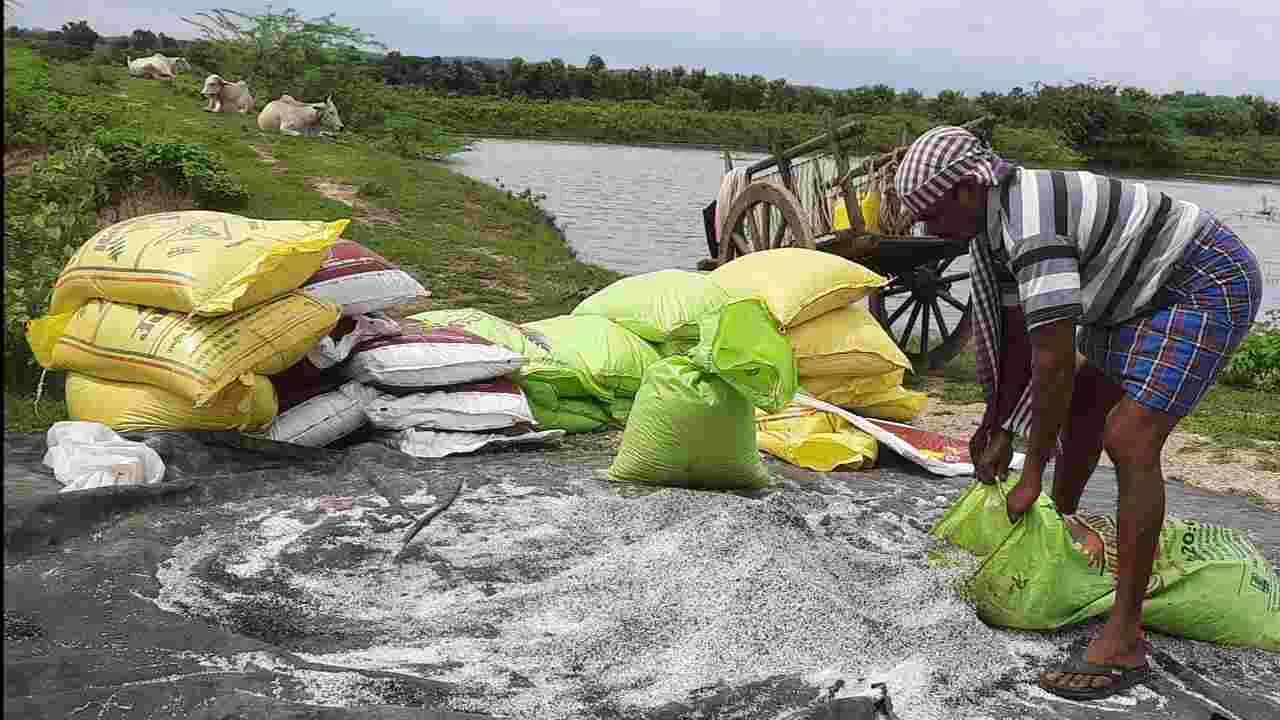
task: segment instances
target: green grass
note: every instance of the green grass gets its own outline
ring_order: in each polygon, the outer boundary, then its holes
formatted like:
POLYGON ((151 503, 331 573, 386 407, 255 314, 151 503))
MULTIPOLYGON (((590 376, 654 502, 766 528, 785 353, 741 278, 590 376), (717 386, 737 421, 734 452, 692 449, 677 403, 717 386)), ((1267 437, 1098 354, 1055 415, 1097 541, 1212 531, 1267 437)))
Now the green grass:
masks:
MULTIPOLYGON (((1218 448, 1256 448, 1259 443, 1280 442, 1280 394, 1254 390, 1244 390, 1219 384, 1210 388, 1195 411, 1180 423, 1178 429, 1203 435, 1210 438, 1218 448)), ((964 404, 984 401, 981 386, 977 381, 975 356, 971 350, 965 350, 944 366, 931 372, 927 377, 944 379, 944 384, 931 388, 935 397, 945 403, 964 404)), ((908 376, 905 385, 919 389, 925 386, 924 376, 917 374, 908 376)))
MULTIPOLYGON (((266 135, 257 129, 254 115, 203 113, 196 79, 184 75, 174 84, 128 78, 122 68, 106 68, 104 72, 118 80, 120 97, 112 99, 108 127, 136 127, 150 138, 202 143, 215 150, 249 194, 248 206, 238 213, 260 219, 334 219, 353 216, 353 209, 341 202, 326 198, 309 186, 311 178, 363 188, 375 188, 374 197, 361 197, 368 204, 396 212, 399 226, 353 222, 344 235, 397 262, 429 286, 435 307, 476 307, 520 323, 569 312, 581 299, 619 277, 615 273, 579 262, 541 209, 529 202, 458 174, 439 162, 409 160, 375 148, 352 133, 335 140, 266 135), (275 165, 264 163, 260 151, 277 159, 275 165)), ((5 387, 7 430, 36 430, 66 416, 56 397, 44 400, 37 415, 30 402, 34 388, 5 387)), ((59 83, 74 84, 88 67, 66 66, 57 69, 59 83)))

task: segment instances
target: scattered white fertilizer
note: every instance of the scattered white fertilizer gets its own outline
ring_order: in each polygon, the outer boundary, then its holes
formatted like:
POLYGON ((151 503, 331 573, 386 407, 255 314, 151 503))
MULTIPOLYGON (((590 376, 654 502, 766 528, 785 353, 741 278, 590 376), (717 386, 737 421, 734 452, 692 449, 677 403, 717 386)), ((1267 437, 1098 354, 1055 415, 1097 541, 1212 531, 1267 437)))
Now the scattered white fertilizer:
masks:
MULTIPOLYGON (((950 719, 960 704, 971 718, 996 697, 991 685, 1056 652, 1052 642, 994 630, 981 623, 955 589, 971 567, 960 561, 933 568, 923 557, 933 542, 914 524, 833 482, 824 493, 777 493, 759 501, 731 495, 666 490, 624 499, 601 482, 578 482, 581 495, 553 494, 504 482, 469 489, 415 541, 420 546, 400 563, 391 563, 401 533, 370 523, 375 513, 337 512, 307 526, 282 509, 228 534, 225 530, 190 538, 160 567, 161 607, 223 618, 236 596, 199 572, 211 556, 235 553, 234 573, 283 579, 330 635, 358 638, 359 647, 329 654, 298 654, 313 662, 356 669, 392 671, 456 684, 464 691, 450 698, 453 708, 537 719, 598 716, 602 703, 618 711, 651 709, 670 703, 694 704, 699 689, 789 677, 825 690, 862 695, 872 682, 886 681, 896 712, 913 720, 950 719), (337 524, 343 525, 342 547, 360 549, 342 563, 300 567, 290 556, 336 545, 320 531, 337 524)), ((320 704, 350 690, 330 672, 323 681, 292 671, 320 704)), ((401 499, 415 512, 435 501, 426 491, 401 499)), ((740 711, 754 717, 749 702, 740 711)))

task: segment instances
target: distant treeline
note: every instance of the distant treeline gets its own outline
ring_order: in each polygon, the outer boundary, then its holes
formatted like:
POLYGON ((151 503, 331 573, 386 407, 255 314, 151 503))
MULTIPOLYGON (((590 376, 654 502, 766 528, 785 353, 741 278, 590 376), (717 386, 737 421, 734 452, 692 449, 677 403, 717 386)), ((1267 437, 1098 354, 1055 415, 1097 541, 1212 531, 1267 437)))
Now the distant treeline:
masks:
MULTIPOLYGON (((1181 166, 1194 157, 1197 165, 1276 172, 1272 158, 1280 138, 1280 104, 1258 95, 1223 96, 1198 93, 1155 94, 1142 89, 1107 83, 1041 84, 969 95, 957 90, 944 90, 931 97, 913 89, 898 91, 886 83, 840 90, 795 85, 757 75, 710 73, 703 68, 610 69, 600 55, 591 55, 582 67, 554 59, 544 62, 428 57, 368 51, 378 44, 359 30, 333 23, 332 16, 305 21, 290 10, 282 14, 246 15, 216 11, 195 24, 206 37, 188 43, 140 29, 105 44, 85 22, 69 23, 43 39, 47 44, 69 47, 71 52, 106 54, 178 47, 196 67, 248 80, 263 97, 285 92, 367 94, 366 82, 416 90, 410 95, 498 102, 629 104, 649 114, 661 109, 690 113, 769 115, 779 122, 786 117, 824 115, 914 118, 911 128, 936 122, 962 123, 988 113, 1005 127, 1040 131, 1089 161, 1129 166, 1181 166)), ((491 132, 496 122, 474 127, 447 125, 454 132, 491 132)), ((582 127, 573 133, 601 139, 601 132, 582 127)), ((747 134, 728 127, 727 144, 747 134)), ((8 35, 29 36, 32 32, 10 27, 8 35)), ((393 101, 400 111, 413 112, 412 108, 393 101)), ((649 142, 653 131, 639 133, 649 142)), ((671 140, 687 139, 677 131, 671 140)))

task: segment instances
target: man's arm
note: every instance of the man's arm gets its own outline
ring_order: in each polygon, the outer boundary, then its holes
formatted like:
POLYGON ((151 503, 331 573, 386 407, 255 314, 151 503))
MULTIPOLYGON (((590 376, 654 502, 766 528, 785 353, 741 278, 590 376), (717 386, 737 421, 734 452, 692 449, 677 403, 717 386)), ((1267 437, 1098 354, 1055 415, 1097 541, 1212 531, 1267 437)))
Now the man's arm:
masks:
POLYGON ((984 424, 974 436, 981 442, 971 442, 970 450, 976 477, 987 484, 998 482, 1006 474, 1013 455, 1012 444, 1014 432, 1009 427, 1011 418, 1031 378, 1031 343, 1026 329, 1024 316, 1014 297, 1014 304, 1003 307, 1003 344, 1000 350, 1000 377, 992 408, 984 418, 984 424))
POLYGON ((1075 344, 1075 322, 1071 319, 1062 319, 1036 327, 1030 333, 1032 349, 1032 391, 1033 413, 1024 476, 1030 475, 1033 481, 1039 480, 1047 463, 1053 457, 1059 432, 1066 421, 1070 408, 1076 367, 1075 344))

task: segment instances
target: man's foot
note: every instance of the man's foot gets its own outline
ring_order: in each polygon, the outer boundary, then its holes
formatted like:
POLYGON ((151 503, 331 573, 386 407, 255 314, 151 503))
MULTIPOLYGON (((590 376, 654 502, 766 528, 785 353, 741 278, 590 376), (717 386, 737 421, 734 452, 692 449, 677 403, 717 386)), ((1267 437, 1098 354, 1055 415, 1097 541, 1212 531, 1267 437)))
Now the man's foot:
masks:
POLYGON ((1011 522, 1016 523, 1020 517, 1034 505, 1041 492, 1042 488, 1039 483, 1032 483, 1024 475, 1006 497, 1006 508, 1011 522))
POLYGON ((1150 674, 1150 668, 1144 659, 1136 665, 1094 663, 1086 659, 1087 653, 1081 653, 1061 664, 1040 674, 1039 683, 1041 688, 1057 696, 1073 700, 1096 700, 1108 697, 1147 680, 1150 674))

